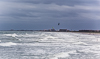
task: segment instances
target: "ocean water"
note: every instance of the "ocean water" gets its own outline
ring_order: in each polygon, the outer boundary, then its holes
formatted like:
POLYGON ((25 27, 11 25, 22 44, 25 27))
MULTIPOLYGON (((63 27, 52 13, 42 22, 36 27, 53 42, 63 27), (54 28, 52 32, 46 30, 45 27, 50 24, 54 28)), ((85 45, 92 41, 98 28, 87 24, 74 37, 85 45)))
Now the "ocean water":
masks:
POLYGON ((30 31, 0 31, 0 59, 100 59, 100 34, 92 34, 92 35, 84 33, 79 33, 63 32, 46 32, 30 31))

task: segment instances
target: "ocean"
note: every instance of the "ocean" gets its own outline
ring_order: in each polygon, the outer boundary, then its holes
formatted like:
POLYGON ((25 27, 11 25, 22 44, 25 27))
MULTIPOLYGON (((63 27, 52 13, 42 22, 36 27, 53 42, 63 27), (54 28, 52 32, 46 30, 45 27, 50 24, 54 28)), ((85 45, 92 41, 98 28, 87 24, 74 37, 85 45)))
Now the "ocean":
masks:
POLYGON ((31 31, 0 31, 0 59, 100 59, 100 34, 93 34, 81 33, 61 32, 47 32, 31 31))

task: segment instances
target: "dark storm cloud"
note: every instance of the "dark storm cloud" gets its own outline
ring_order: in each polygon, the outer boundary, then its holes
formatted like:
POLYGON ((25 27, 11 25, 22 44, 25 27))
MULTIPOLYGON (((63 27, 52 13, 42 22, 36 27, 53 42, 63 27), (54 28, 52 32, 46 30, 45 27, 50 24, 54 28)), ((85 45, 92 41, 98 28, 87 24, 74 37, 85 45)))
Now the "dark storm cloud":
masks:
MULTIPOLYGON (((19 24, 23 24, 22 28, 25 25, 29 26, 31 28, 30 24, 31 25, 35 25, 34 26, 39 28, 43 27, 43 26, 47 28, 47 27, 51 27, 50 28, 54 25, 57 25, 55 23, 61 22, 62 23, 61 27, 66 28, 66 27, 70 29, 71 28, 75 29, 76 27, 76 29, 80 28, 84 29, 89 27, 92 28, 94 28, 92 27, 96 25, 92 23, 96 23, 93 21, 98 21, 100 19, 99 15, 100 17, 100 10, 99 5, 100 7, 100 1, 98 0, 0 0, 0 18, 2 23, 7 23, 4 26, 7 24, 9 24, 10 27, 11 24, 15 24, 17 28, 17 23, 19 24), (52 26, 51 24, 52 22, 52 26), (88 24, 90 25, 87 25, 88 24), (46 25, 48 26, 45 26, 46 25), (74 26, 75 25, 77 26, 74 26)), ((11 26, 14 27, 14 25, 11 26)), ((54 26, 56 27, 58 26, 54 26)))
MULTIPOLYGON (((49 4, 54 3, 60 5, 75 5, 80 4, 93 3, 97 3, 97 1, 93 0, 10 0, 7 2, 11 1, 9 2, 16 2, 27 3, 40 4, 38 3, 49 4), (91 2, 90 3, 90 1, 91 1, 91 2)), ((8 0, 4 0, 2 1, 6 1, 8 0)))

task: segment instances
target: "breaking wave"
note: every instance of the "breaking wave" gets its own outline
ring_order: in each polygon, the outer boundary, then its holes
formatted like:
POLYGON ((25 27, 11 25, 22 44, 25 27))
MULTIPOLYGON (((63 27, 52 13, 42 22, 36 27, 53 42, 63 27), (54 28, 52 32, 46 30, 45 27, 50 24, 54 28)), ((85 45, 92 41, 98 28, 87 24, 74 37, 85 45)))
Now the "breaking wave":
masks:
POLYGON ((15 43, 11 42, 7 42, 5 43, 0 43, 0 46, 9 46, 18 45, 15 43))
POLYGON ((0 55, 1 56, 6 58, 3 59, 7 59, 7 58, 11 59, 11 58, 15 59, 19 58, 20 59, 99 59, 100 53, 100 35, 92 35, 85 33, 86 34, 81 33, 77 33, 65 32, 45 32, 23 31, 9 31, 8 32, 3 31, 0 35, 0 45, 2 48, 1 47, 0 51, 4 51, 0 53, 5 54, 8 56, 2 55, 0 55), (9 53, 8 51, 9 49, 9 53), (10 56, 12 57, 9 57, 10 56))

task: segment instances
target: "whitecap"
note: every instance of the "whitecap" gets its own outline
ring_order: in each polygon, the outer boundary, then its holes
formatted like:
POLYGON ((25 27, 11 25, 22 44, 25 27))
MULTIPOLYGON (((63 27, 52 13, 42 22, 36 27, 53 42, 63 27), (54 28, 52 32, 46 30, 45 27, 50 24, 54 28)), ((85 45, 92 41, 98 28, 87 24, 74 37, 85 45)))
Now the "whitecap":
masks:
POLYGON ((18 35, 14 33, 15 34, 5 34, 3 35, 15 37, 18 36, 18 35))
POLYGON ((72 44, 79 45, 89 45, 83 42, 77 42, 72 44))
POLYGON ((50 59, 57 59, 62 58, 66 58, 70 56, 69 54, 77 53, 76 52, 76 50, 73 51, 65 52, 64 52, 56 54, 50 57, 50 59))
POLYGON ((8 42, 4 43, 0 43, 0 46, 7 46, 18 45, 16 43, 8 42))

